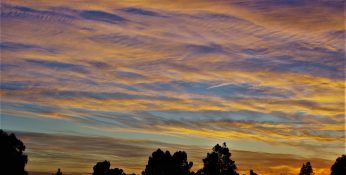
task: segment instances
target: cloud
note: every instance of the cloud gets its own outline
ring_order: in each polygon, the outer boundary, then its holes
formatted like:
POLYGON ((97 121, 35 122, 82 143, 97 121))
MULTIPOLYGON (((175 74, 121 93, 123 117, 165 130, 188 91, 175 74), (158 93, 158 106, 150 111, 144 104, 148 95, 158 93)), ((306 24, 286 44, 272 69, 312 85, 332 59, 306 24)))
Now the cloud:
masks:
POLYGON ((160 17, 161 15, 157 13, 152 11, 146 10, 140 8, 128 7, 130 8, 121 9, 124 11, 128 13, 129 13, 137 15, 152 16, 156 17, 160 17))
POLYGON ((41 66, 44 67, 46 67, 50 69, 57 69, 67 71, 74 71, 83 73, 87 73, 83 66, 77 65, 75 64, 65 63, 54 61, 40 60, 26 59, 28 60, 24 60, 28 63, 41 66))
POLYGON ((26 44, 17 43, 9 42, 2 42, 0 45, 0 49, 1 47, 2 51, 13 51, 30 50, 46 51, 49 52, 55 52, 55 50, 54 49, 46 48, 34 45, 26 44))
POLYGON ((98 21, 105 22, 113 24, 117 24, 121 22, 125 22, 127 20, 122 17, 114 14, 113 14, 101 11, 99 11, 85 10, 87 11, 83 11, 80 13, 81 17, 82 17, 88 20, 94 20, 98 21))
MULTIPOLYGON (((341 150, 344 126, 344 88, 343 21, 343 9, 338 6, 341 1, 326 2, 322 1, 247 1, 243 4, 239 1, 192 1, 186 2, 156 1, 87 1, 88 3, 65 1, 14 1, 3 2, 1 6, 2 33, 1 88, 1 113, 8 116, 6 122, 15 122, 20 118, 24 118, 32 122, 42 120, 66 122, 73 126, 75 130, 89 128, 90 132, 78 131, 85 134, 107 131, 114 133, 121 131, 137 134, 144 133, 149 139, 153 133, 183 138, 190 136, 197 140, 211 140, 220 138, 234 141, 266 143, 264 150, 275 150, 282 153, 289 152, 296 155, 329 158, 341 150), (279 147, 285 147, 286 151, 279 147)), ((12 130, 21 130, 30 129, 26 124, 12 125, 12 130)), ((276 166, 294 172, 297 165, 284 167, 280 165, 276 166)), ((57 126, 49 125, 44 130, 55 131, 57 126)))
POLYGON ((1 19, 6 21, 7 23, 11 20, 29 20, 40 21, 61 22, 66 23, 70 22, 75 19, 77 19, 75 17, 69 14, 60 13, 55 11, 49 10, 42 10, 29 7, 20 5, 11 5, 13 4, 3 2, 1 8, 1 19))

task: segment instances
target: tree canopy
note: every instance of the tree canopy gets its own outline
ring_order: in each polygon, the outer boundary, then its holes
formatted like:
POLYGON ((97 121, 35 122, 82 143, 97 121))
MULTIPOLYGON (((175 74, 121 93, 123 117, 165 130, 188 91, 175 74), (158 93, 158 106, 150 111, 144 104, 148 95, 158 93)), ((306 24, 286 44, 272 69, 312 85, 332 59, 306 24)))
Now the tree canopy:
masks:
POLYGON ((218 145, 214 146, 211 153, 207 153, 207 157, 203 160, 204 166, 200 171, 199 169, 198 174, 205 175, 239 175, 236 171, 237 168, 235 163, 236 162, 231 159, 231 154, 228 148, 224 142, 222 146, 218 145))
POLYGON ((106 161, 100 162, 98 162, 93 168, 94 171, 92 175, 126 175, 123 170, 118 168, 110 169, 111 164, 109 163, 111 162, 104 160, 106 161))
POLYGON ((12 134, 8 134, 2 130, 0 130, 0 161, 1 159, 0 168, 0 174, 22 175, 26 175, 28 174, 25 170, 25 166, 28 160, 27 155, 24 154, 25 148, 26 148, 22 141, 17 138, 12 132, 12 134))
POLYGON ((300 171, 299 175, 313 175, 314 173, 313 174, 313 169, 310 162, 306 162, 306 164, 303 164, 300 171))
POLYGON ((149 157, 148 164, 147 164, 145 169, 142 173, 142 175, 188 175, 191 173, 190 170, 193 165, 193 163, 188 161, 187 159, 187 155, 185 152, 181 151, 175 152, 172 156, 169 151, 164 152, 160 149, 159 149, 151 154, 153 155, 149 157))
POLYGON ((346 173, 346 155, 341 155, 343 156, 338 157, 333 165, 332 164, 331 171, 331 175, 345 175, 346 173))

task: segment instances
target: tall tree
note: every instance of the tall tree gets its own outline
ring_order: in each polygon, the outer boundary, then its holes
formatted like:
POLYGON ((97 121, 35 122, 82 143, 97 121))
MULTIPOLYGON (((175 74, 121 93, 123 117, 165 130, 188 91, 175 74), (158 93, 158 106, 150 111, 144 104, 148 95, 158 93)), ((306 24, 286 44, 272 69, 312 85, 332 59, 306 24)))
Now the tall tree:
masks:
POLYGON ((239 175, 236 171, 237 168, 234 161, 231 158, 231 154, 225 143, 221 146, 218 144, 214 146, 211 153, 207 153, 207 158, 203 159, 204 167, 200 170, 198 172, 199 174, 204 175, 239 175))
POLYGON ((187 175, 191 174, 190 170, 193 164, 192 162, 188 162, 186 153, 182 151, 179 151, 171 155, 169 151, 163 152, 163 151, 159 149, 151 154, 153 155, 149 157, 148 163, 146 166, 145 171, 142 172, 142 175, 187 175))
POLYGON ((346 173, 346 155, 342 155, 342 156, 337 158, 334 164, 332 165, 331 170, 331 175, 345 175, 346 173))
POLYGON ((25 148, 25 146, 22 141, 21 141, 12 133, 13 134, 8 134, 2 130, 0 130, 0 174, 23 175, 27 175, 27 173, 25 170, 25 166, 28 160, 27 155, 24 154, 25 148))
POLYGON ((313 169, 310 162, 306 162, 306 164, 303 164, 300 171, 299 175, 313 175, 314 173, 313 174, 313 169))

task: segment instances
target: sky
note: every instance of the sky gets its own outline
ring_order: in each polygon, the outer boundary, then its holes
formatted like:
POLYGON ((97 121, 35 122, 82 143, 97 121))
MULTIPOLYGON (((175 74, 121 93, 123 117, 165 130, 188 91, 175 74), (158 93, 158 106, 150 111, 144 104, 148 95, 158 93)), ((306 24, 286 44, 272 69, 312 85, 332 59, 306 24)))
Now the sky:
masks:
POLYGON ((330 167, 338 156, 345 153, 345 111, 344 8, 342 0, 231 0, 227 1, 187 0, 172 1, 166 0, 83 0, 35 1, 1 0, 1 129, 15 133, 25 143, 29 161, 26 167, 30 174, 54 173, 60 167, 64 173, 77 175, 91 173, 93 165, 104 160, 109 160, 113 167, 123 168, 127 173, 139 173, 144 169, 150 154, 158 148, 174 152, 180 150, 187 151, 189 161, 194 161, 193 171, 202 167, 202 160, 215 144, 226 142, 241 174, 253 169, 256 173, 266 175, 284 173, 288 175, 297 174, 302 164, 307 161, 311 162, 316 174, 329 174, 330 167))

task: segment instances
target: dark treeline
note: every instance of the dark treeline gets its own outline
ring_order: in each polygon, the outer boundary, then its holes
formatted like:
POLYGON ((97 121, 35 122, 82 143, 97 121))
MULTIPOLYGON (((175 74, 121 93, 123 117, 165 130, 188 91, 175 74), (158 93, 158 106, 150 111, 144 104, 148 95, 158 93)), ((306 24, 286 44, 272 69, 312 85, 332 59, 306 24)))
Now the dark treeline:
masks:
MULTIPOLYGON (((144 171, 142 171, 141 175, 238 175, 236 163, 231 158, 231 153, 225 142, 222 145, 216 144, 203 160, 203 167, 195 172, 191 170, 194 162, 188 161, 186 152, 182 151, 179 151, 172 154, 168 151, 163 151, 159 149, 153 152, 149 159, 144 171)), ((24 154, 25 146, 13 133, 9 134, 0 129, 0 175, 29 175, 25 170, 25 166, 28 161, 28 157, 24 154)), ((121 168, 111 168, 111 163, 105 160, 97 163, 93 168, 93 172, 92 175, 131 175, 126 173, 121 168)), ((331 175, 346 175, 346 155, 343 155, 337 158, 331 169, 331 175)), ((310 162, 307 162, 302 165, 299 175, 314 175, 313 169, 310 162)), ((253 170, 249 170, 249 175, 258 175, 253 170)), ((55 175, 63 175, 62 171, 58 169, 55 175)))

